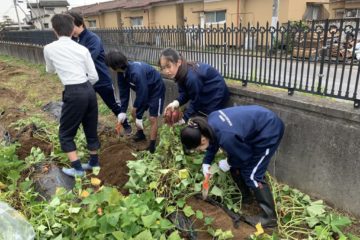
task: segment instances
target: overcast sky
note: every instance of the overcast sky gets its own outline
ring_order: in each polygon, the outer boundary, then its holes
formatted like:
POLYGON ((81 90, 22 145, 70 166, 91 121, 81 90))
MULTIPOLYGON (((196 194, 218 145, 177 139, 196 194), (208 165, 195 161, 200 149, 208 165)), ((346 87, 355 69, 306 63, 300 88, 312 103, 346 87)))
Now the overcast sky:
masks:
MULTIPOLYGON (((3 21, 3 16, 7 15, 11 18, 16 22, 17 22, 15 9, 14 6, 14 1, 12 0, 0 0, 1 1, 0 6, 0 21, 3 21)), ((70 8, 73 7, 90 4, 98 2, 102 2, 109 1, 111 0, 67 0, 70 5, 70 8)), ((27 1, 32 2, 36 2, 36 0, 17 0, 21 8, 21 10, 19 7, 18 10, 20 21, 25 17, 23 11, 27 12, 28 14, 28 10, 26 7, 26 3, 27 1), (24 3, 19 3, 22 2, 24 3)))

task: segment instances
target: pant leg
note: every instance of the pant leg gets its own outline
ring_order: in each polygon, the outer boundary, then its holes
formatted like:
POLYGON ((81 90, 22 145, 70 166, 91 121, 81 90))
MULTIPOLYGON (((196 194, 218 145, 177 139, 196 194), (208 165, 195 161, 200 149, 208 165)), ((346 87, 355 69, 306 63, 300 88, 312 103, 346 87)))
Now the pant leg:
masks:
POLYGON ((247 186, 251 188, 257 188, 258 186, 258 182, 266 183, 265 182, 265 175, 268 166, 272 157, 276 151, 280 143, 281 137, 275 145, 265 149, 254 155, 252 159, 252 163, 245 167, 241 169, 241 174, 243 177, 247 186))
POLYGON ((98 117, 98 107, 96 95, 93 89, 89 89, 89 94, 88 98, 89 98, 87 111, 86 111, 82 120, 82 123, 87 142, 87 146, 88 150, 92 151, 96 150, 100 148, 100 144, 97 133, 98 117))
POLYGON ((88 106, 87 105, 86 95, 80 92, 78 94, 71 89, 65 89, 63 93, 63 103, 61 112, 59 132, 59 138, 62 151, 67 152, 76 151, 76 146, 74 140, 75 137, 80 124, 81 123, 86 110, 88 106))
POLYGON ((95 90, 100 96, 109 109, 117 116, 121 111, 120 104, 120 102, 116 101, 114 90, 114 88, 112 84, 108 84, 110 85, 98 86, 99 87, 95 86, 94 88, 95 90))

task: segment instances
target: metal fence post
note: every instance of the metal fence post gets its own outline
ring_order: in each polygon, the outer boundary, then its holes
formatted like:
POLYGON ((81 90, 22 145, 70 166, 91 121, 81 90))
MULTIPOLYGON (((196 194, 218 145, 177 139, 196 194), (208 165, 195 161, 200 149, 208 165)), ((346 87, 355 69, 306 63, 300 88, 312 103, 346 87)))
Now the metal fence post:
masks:
POLYGON ((226 57, 227 53, 227 27, 225 22, 224 25, 223 35, 224 34, 223 50, 224 48, 223 53, 223 68, 224 70, 223 75, 226 76, 227 74, 226 75, 227 67, 227 61, 226 63, 227 55, 226 57))
MULTIPOLYGON (((321 92, 322 80, 324 76, 323 69, 324 71, 325 59, 325 54, 327 50, 327 35, 329 28, 329 22, 328 18, 325 22, 324 31, 324 36, 322 50, 321 57, 320 68, 319 77, 319 81, 317 91, 320 95, 321 92)), ((321 94, 325 94, 325 92, 324 92, 321 94)))

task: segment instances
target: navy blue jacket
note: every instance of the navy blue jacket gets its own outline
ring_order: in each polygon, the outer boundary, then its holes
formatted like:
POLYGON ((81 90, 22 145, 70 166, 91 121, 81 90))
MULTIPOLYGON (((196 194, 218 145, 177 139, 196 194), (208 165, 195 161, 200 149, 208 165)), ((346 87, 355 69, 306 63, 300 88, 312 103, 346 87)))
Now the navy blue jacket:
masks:
POLYGON ((161 77, 160 73, 151 66, 145 63, 141 62, 129 62, 125 73, 118 73, 118 82, 120 94, 121 106, 121 112, 126 112, 128 107, 130 94, 130 88, 136 92, 136 98, 133 105, 137 110, 136 115, 136 119, 141 119, 145 110, 147 109, 148 103, 152 98, 157 97, 161 97, 165 91, 165 85, 161 77))
POLYGON ((105 63, 105 54, 103 46, 100 37, 85 28, 81 33, 78 38, 74 38, 72 39, 76 41, 87 48, 91 54, 93 60, 99 77, 99 81, 93 86, 96 87, 94 88, 108 85, 112 85, 112 80, 110 75, 109 70, 105 63))
POLYGON ((216 140, 208 146, 203 163, 211 164, 219 148, 220 147, 227 152, 229 164, 233 167, 244 167, 251 162, 253 155, 262 154, 267 149, 277 144, 280 140, 284 131, 284 125, 281 119, 273 112, 263 107, 255 105, 251 105, 247 106, 240 106, 223 109, 210 114, 208 118, 208 123, 214 132, 216 140))
POLYGON ((184 119, 187 121, 193 114, 203 113, 207 115, 216 110, 224 108, 225 104, 229 97, 229 92, 224 79, 218 71, 210 65, 202 63, 198 63, 194 68, 189 66, 185 82, 184 84, 178 84, 179 94, 178 100, 180 104, 180 106, 186 103, 190 100, 190 103, 184 115, 184 119))

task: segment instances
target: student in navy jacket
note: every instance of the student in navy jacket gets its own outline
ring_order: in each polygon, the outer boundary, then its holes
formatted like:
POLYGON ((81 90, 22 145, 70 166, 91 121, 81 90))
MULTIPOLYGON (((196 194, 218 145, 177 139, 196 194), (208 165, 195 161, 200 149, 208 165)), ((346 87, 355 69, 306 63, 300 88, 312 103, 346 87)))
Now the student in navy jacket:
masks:
POLYGON ((125 55, 119 51, 111 51, 106 56, 106 64, 114 70, 118 72, 118 80, 121 104, 121 115, 120 120, 121 122, 126 120, 126 112, 128 107, 130 95, 130 88, 137 94, 133 104, 132 115, 136 122, 137 131, 134 137, 135 142, 136 141, 146 140, 143 130, 143 125, 142 118, 145 111, 149 109, 151 129, 150 134, 150 144, 148 149, 152 154, 155 150, 155 146, 158 126, 158 118, 162 113, 165 94, 165 85, 158 71, 157 71, 151 66, 142 62, 134 62, 128 61, 125 55))
MULTIPOLYGON (((100 95, 104 102, 113 113, 117 116, 119 121, 119 115, 121 112, 120 104, 116 100, 114 93, 114 89, 112 80, 110 75, 109 70, 105 63, 105 54, 103 46, 100 37, 86 28, 83 18, 79 13, 75 12, 68 12, 74 19, 75 28, 73 34, 73 40, 86 47, 90 52, 96 68, 99 78, 99 80, 94 86, 95 91, 100 95)), ((130 135, 132 130, 130 125, 125 120, 123 124, 125 134, 130 135)))
POLYGON ((265 227, 275 227, 277 224, 276 213, 272 193, 269 187, 266 183, 264 176, 271 158, 277 149, 284 133, 284 125, 281 119, 273 112, 263 107, 254 105, 248 106, 240 106, 228 108, 216 111, 209 115, 207 120, 200 117, 191 118, 187 127, 181 129, 181 141, 186 149, 207 150, 202 165, 204 175, 210 174, 210 165, 213 161, 218 149, 221 148, 227 153, 227 159, 219 161, 219 167, 224 171, 230 170, 232 176, 239 188, 242 194, 244 203, 251 201, 251 188, 253 191, 256 199, 263 211, 262 216, 250 216, 246 217, 247 222, 255 226, 259 222, 265 227))
POLYGON ((170 103, 165 110, 168 108, 174 109, 185 104, 190 100, 190 103, 184 114, 183 120, 179 123, 185 123, 190 117, 199 115, 202 116, 206 116, 216 110, 224 108, 229 96, 229 92, 223 77, 218 71, 211 66, 204 63, 188 62, 175 50, 171 48, 167 48, 162 51, 159 62, 161 70, 168 78, 174 79, 178 86, 179 95, 177 99, 170 103))

